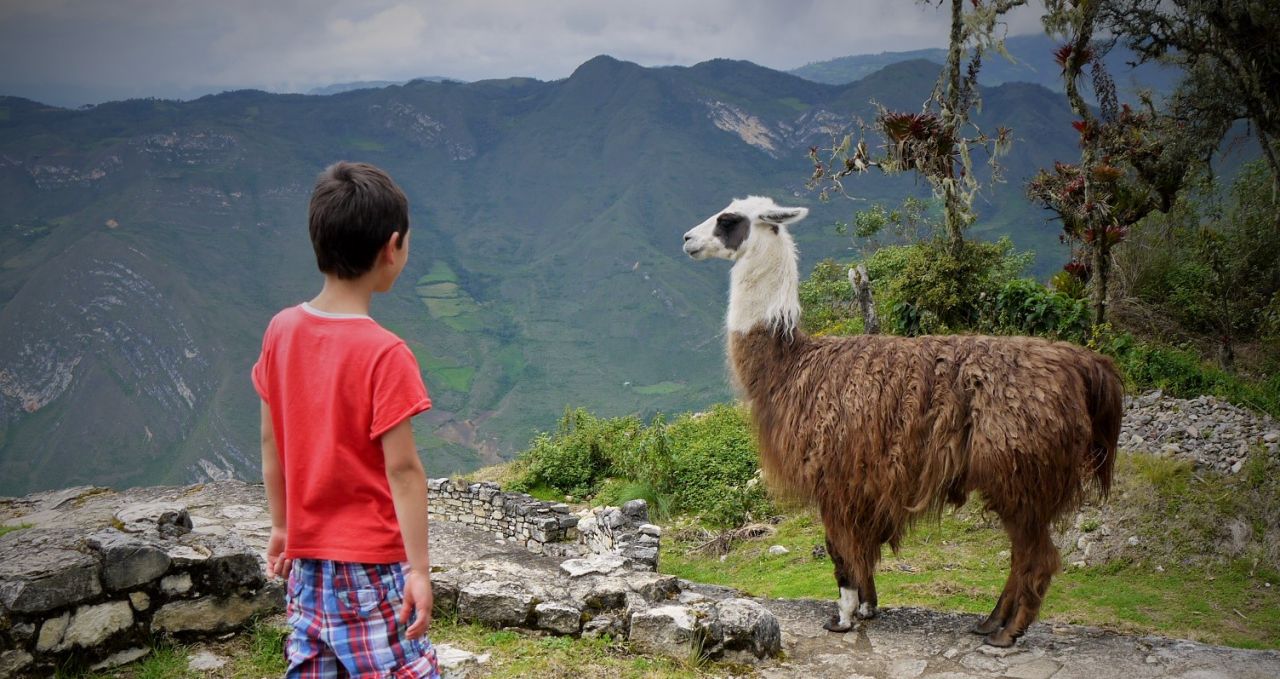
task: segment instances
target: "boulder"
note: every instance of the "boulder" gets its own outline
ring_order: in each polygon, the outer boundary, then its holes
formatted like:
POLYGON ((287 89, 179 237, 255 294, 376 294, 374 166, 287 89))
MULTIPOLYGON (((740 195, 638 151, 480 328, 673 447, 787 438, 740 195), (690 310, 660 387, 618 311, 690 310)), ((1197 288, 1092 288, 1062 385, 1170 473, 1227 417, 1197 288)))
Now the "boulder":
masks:
POLYGON ((458 614, 461 619, 497 627, 523 625, 529 618, 534 605, 534 597, 521 583, 512 581, 484 580, 466 584, 459 590, 458 601, 458 614))
POLYGON ((164 574, 171 564, 171 559, 163 549, 151 541, 113 529, 93 534, 88 539, 89 546, 100 553, 103 559, 102 574, 103 585, 110 591, 126 590, 146 583, 164 574))
POLYGON ((781 629, 779 621, 766 607, 752 600, 741 598, 733 598, 720 601, 715 605, 712 620, 708 626, 708 645, 703 648, 709 657, 718 659, 727 656, 738 660, 761 659, 776 656, 781 650, 781 629))
POLYGON ((679 605, 668 605, 634 612, 630 615, 629 628, 629 639, 631 643, 646 651, 678 658, 689 657, 697 627, 697 620, 692 608, 679 605))
POLYGON ((535 606, 536 627, 540 629, 564 635, 577 635, 581 628, 582 611, 577 607, 569 604, 557 602, 543 602, 535 606))

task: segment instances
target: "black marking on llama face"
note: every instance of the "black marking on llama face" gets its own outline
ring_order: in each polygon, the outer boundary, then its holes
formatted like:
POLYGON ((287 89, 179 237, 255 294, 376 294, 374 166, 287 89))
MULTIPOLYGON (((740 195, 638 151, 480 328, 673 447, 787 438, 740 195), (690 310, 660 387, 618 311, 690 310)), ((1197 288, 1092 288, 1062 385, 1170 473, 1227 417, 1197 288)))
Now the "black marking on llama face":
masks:
POLYGON ((713 236, 720 240, 728 250, 736 250, 748 237, 750 223, 746 216, 736 213, 722 213, 717 219, 713 232, 713 236))

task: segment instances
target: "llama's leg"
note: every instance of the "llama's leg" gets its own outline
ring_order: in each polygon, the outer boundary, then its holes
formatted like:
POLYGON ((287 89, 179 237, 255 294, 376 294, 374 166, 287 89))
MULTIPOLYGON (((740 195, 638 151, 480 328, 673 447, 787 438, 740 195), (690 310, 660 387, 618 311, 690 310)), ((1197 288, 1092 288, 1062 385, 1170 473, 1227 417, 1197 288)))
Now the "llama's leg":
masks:
POLYGON ((1004 590, 1000 595, 992 611, 985 620, 971 628, 972 632, 979 635, 988 635, 1004 626, 1005 622, 1011 618, 1015 599, 1010 593, 1014 586, 1016 576, 1012 571, 1005 584, 1004 590))
POLYGON ((1050 537, 1047 525, 1027 528, 1025 535, 1027 539, 1022 543, 1022 558, 1016 566, 1020 572, 1019 584, 1011 594, 1016 597, 1015 611, 1004 627, 984 638, 987 644, 1000 647, 1012 646, 1025 632, 1028 626, 1036 619, 1051 580, 1060 565, 1059 554, 1050 537))
POLYGON ((879 559, 881 546, 877 544, 872 544, 865 547, 863 558, 856 571, 856 578, 857 591, 860 601, 856 610, 856 618, 863 620, 876 618, 878 602, 874 579, 875 569, 879 559))
POLYGON ((982 622, 971 628, 971 632, 981 635, 988 635, 1002 628, 1013 616, 1017 598, 1015 593, 1017 589, 1021 574, 1019 563, 1022 551, 1018 546, 1021 539, 1015 526, 1005 521, 1005 527, 1010 539, 1011 549, 1011 557, 1010 572, 1002 591, 990 615, 982 622))
POLYGON ((829 619, 823 626, 828 631, 843 633, 852 630, 855 612, 858 606, 858 595, 849 571, 848 563, 836 549, 829 537, 826 542, 827 552, 833 562, 835 577, 839 589, 838 614, 829 619))

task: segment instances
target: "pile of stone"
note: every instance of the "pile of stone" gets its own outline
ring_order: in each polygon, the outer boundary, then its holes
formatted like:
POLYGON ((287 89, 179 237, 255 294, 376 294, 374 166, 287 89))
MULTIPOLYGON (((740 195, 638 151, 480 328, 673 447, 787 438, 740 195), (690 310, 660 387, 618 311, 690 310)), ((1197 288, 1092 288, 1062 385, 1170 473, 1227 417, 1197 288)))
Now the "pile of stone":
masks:
POLYGON ((561 562, 558 572, 547 571, 545 565, 507 561, 486 561, 467 563, 456 569, 433 573, 436 614, 456 614, 459 620, 500 628, 509 627, 532 629, 558 635, 594 637, 604 635, 627 639, 644 651, 687 659, 692 652, 707 658, 745 662, 777 656, 781 648, 781 633, 778 619, 760 603, 722 591, 715 597, 685 589, 686 584, 674 577, 635 570, 620 555, 593 555, 561 562))
POLYGON ((628 566, 636 570, 656 571, 659 557, 661 528, 648 522, 648 507, 644 500, 633 500, 620 507, 587 508, 574 515, 568 504, 542 501, 525 494, 503 492, 497 484, 490 482, 465 484, 446 478, 428 480, 429 512, 431 519, 460 523, 495 534, 505 541, 519 544, 534 553, 562 557, 576 557, 594 554, 618 554, 627 560, 628 566))
POLYGON ((1210 396, 1201 396, 1194 399, 1178 399, 1166 396, 1159 390, 1126 400, 1126 412, 1123 420, 1119 443, 1122 449, 1186 459, 1201 467, 1228 473, 1239 473, 1252 448, 1260 447, 1275 455, 1280 454, 1280 423, 1269 416, 1238 407, 1210 396))
POLYGON ((282 609, 283 593, 280 583, 267 582, 257 548, 249 545, 229 524, 242 523, 248 532, 270 527, 261 505, 234 504, 236 495, 214 492, 222 506, 222 522, 193 517, 187 501, 201 502, 203 486, 192 489, 141 489, 124 496, 101 488, 77 488, 0 501, 0 520, 11 531, 0 537, 0 677, 27 674, 47 674, 72 659, 100 668, 116 666, 145 655, 155 634, 195 638, 237 629, 258 615, 282 609))

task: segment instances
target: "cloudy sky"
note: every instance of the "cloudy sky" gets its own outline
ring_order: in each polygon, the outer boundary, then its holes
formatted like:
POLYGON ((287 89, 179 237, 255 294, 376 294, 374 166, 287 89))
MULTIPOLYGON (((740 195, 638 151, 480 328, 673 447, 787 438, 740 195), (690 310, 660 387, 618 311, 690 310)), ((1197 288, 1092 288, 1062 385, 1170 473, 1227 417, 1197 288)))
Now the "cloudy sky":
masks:
MULTIPOLYGON (((521 75, 547 80, 567 77, 577 65, 601 53, 646 65, 688 65, 716 57, 744 59, 782 70, 839 56, 944 46, 947 32, 947 12, 905 0, 361 0, 0 0, 0 92, 62 105, 75 105, 131 97, 155 96, 185 98, 223 90, 249 87, 277 91, 304 91, 314 86, 361 80, 405 80, 422 76, 444 76, 467 80, 521 75)), ((1037 13, 1027 9, 1009 18, 1010 35, 1038 31, 1037 13)))

